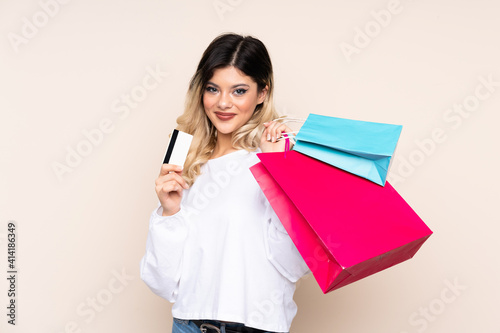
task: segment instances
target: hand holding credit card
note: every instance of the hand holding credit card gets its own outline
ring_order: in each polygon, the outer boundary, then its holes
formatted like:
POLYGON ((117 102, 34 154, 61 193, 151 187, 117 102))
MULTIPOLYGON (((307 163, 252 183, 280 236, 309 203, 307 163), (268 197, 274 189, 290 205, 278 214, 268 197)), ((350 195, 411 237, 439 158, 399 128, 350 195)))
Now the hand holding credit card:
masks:
POLYGON ((181 176, 183 167, 189 151, 193 136, 183 132, 174 129, 171 135, 159 176, 155 182, 156 186, 156 192, 162 208, 161 216, 169 216, 177 213, 180 209, 180 204, 182 196, 182 191, 190 187, 181 176))

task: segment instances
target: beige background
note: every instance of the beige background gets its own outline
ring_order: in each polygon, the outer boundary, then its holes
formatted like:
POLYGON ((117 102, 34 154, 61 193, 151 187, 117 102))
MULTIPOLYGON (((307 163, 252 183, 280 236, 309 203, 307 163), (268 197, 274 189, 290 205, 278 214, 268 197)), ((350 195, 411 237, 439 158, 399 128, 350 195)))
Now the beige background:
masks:
POLYGON ((311 276, 299 282, 295 298, 300 308, 290 332, 395 333, 434 332, 500 332, 499 243, 499 123, 500 89, 499 2, 483 0, 319 1, 208 0, 198 1, 106 1, 4 0, 0 1, 0 152, 0 243, 2 272, 0 276, 1 332, 59 333, 64 332, 168 333, 171 325, 170 303, 153 294, 139 278, 139 262, 144 252, 149 215, 156 204, 154 184, 175 118, 181 113, 187 84, 205 47, 218 33, 230 31, 257 36, 268 46, 275 68, 276 102, 280 111, 305 118, 309 112, 404 125, 389 179, 435 233, 413 259, 324 296, 311 276), (8 220, 17 221, 18 237, 17 326, 7 325, 6 237, 8 220), (88 154, 59 177, 53 169, 54 163, 66 164, 67 151, 78 147, 88 154), (109 132, 89 147, 83 132, 97 129, 100 125, 109 132), (150 70, 163 72, 155 86, 146 91, 141 85, 150 70), (393 12, 382 28, 373 16, 389 7, 393 12), (121 102, 122 94, 136 94, 134 109, 121 102), (341 50, 346 45, 360 46, 348 57, 341 50), (487 90, 480 80, 489 78, 496 83, 487 90), (465 104, 463 116, 448 109, 465 104), (369 29, 370 41, 358 36, 360 30, 369 29), (218 14, 215 5, 226 10, 218 14))

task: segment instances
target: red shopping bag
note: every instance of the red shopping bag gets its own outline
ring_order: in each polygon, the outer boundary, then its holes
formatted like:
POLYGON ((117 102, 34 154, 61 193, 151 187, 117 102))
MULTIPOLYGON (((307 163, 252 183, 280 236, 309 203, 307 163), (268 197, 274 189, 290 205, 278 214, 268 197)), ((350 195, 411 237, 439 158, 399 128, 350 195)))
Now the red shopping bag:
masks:
POLYGON ((402 262, 413 257, 432 232, 413 210, 388 182, 382 187, 362 178, 297 152, 290 151, 286 153, 262 153, 257 155, 261 161, 250 168, 253 174, 277 215, 312 272, 324 294, 402 262))

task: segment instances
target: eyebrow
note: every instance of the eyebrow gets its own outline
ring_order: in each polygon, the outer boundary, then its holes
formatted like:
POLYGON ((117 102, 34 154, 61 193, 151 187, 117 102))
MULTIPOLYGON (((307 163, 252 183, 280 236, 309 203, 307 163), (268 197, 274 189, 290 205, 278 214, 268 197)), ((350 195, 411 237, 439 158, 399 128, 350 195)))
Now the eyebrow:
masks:
MULTIPOLYGON (((237 84, 230 87, 233 88, 244 86, 250 88, 250 86, 246 84, 242 83, 239 84, 237 84)), ((207 85, 209 84, 214 86, 218 88, 221 88, 218 85, 210 81, 209 82, 208 80, 207 85)))

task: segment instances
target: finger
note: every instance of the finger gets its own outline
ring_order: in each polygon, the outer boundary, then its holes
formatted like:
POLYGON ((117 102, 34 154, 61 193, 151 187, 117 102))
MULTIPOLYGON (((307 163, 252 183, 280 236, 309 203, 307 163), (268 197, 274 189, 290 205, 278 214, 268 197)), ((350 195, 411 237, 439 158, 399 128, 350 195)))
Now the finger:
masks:
POLYGON ((269 128, 272 124, 273 122, 271 121, 269 122, 263 123, 263 124, 266 128, 263 132, 261 138, 261 142, 269 141, 271 140, 271 136, 270 133, 269 128))
POLYGON ((177 182, 171 181, 173 182, 168 182, 162 186, 162 191, 166 193, 176 192, 180 195, 182 195, 183 189, 181 185, 177 182))
POLYGON ((272 142, 273 140, 273 136, 275 139, 274 132, 275 134, 274 128, 277 126, 279 126, 279 123, 275 122, 269 122, 267 127, 265 131, 265 134, 266 140, 272 142))
POLYGON ((292 131, 293 130, 286 125, 285 124, 281 124, 281 126, 276 128, 277 133, 276 134, 278 138, 282 137, 283 135, 283 133, 291 133, 292 131))
POLYGON ((183 190, 179 183, 175 181, 169 181, 156 186, 156 191, 158 195, 165 193, 178 192, 176 193, 182 194, 182 190, 183 190))
POLYGON ((171 180, 176 180, 180 183, 181 183, 185 182, 181 175, 181 172, 169 172, 169 173, 162 175, 158 176, 158 177, 155 182, 156 184, 160 184, 171 180))
POLYGON ((162 164, 160 172, 160 176, 167 174, 171 172, 181 172, 183 168, 182 167, 182 166, 170 164, 162 164))
POLYGON ((284 124, 278 124, 278 123, 276 124, 270 128, 271 140, 271 142, 275 143, 277 139, 281 137, 282 133, 285 131, 286 127, 284 124))
POLYGON ((181 186, 185 189, 188 189, 189 187, 187 183, 184 179, 180 174, 175 172, 172 172, 165 175, 161 176, 158 177, 155 182, 156 185, 160 185, 167 182, 171 181, 175 181, 181 186))

